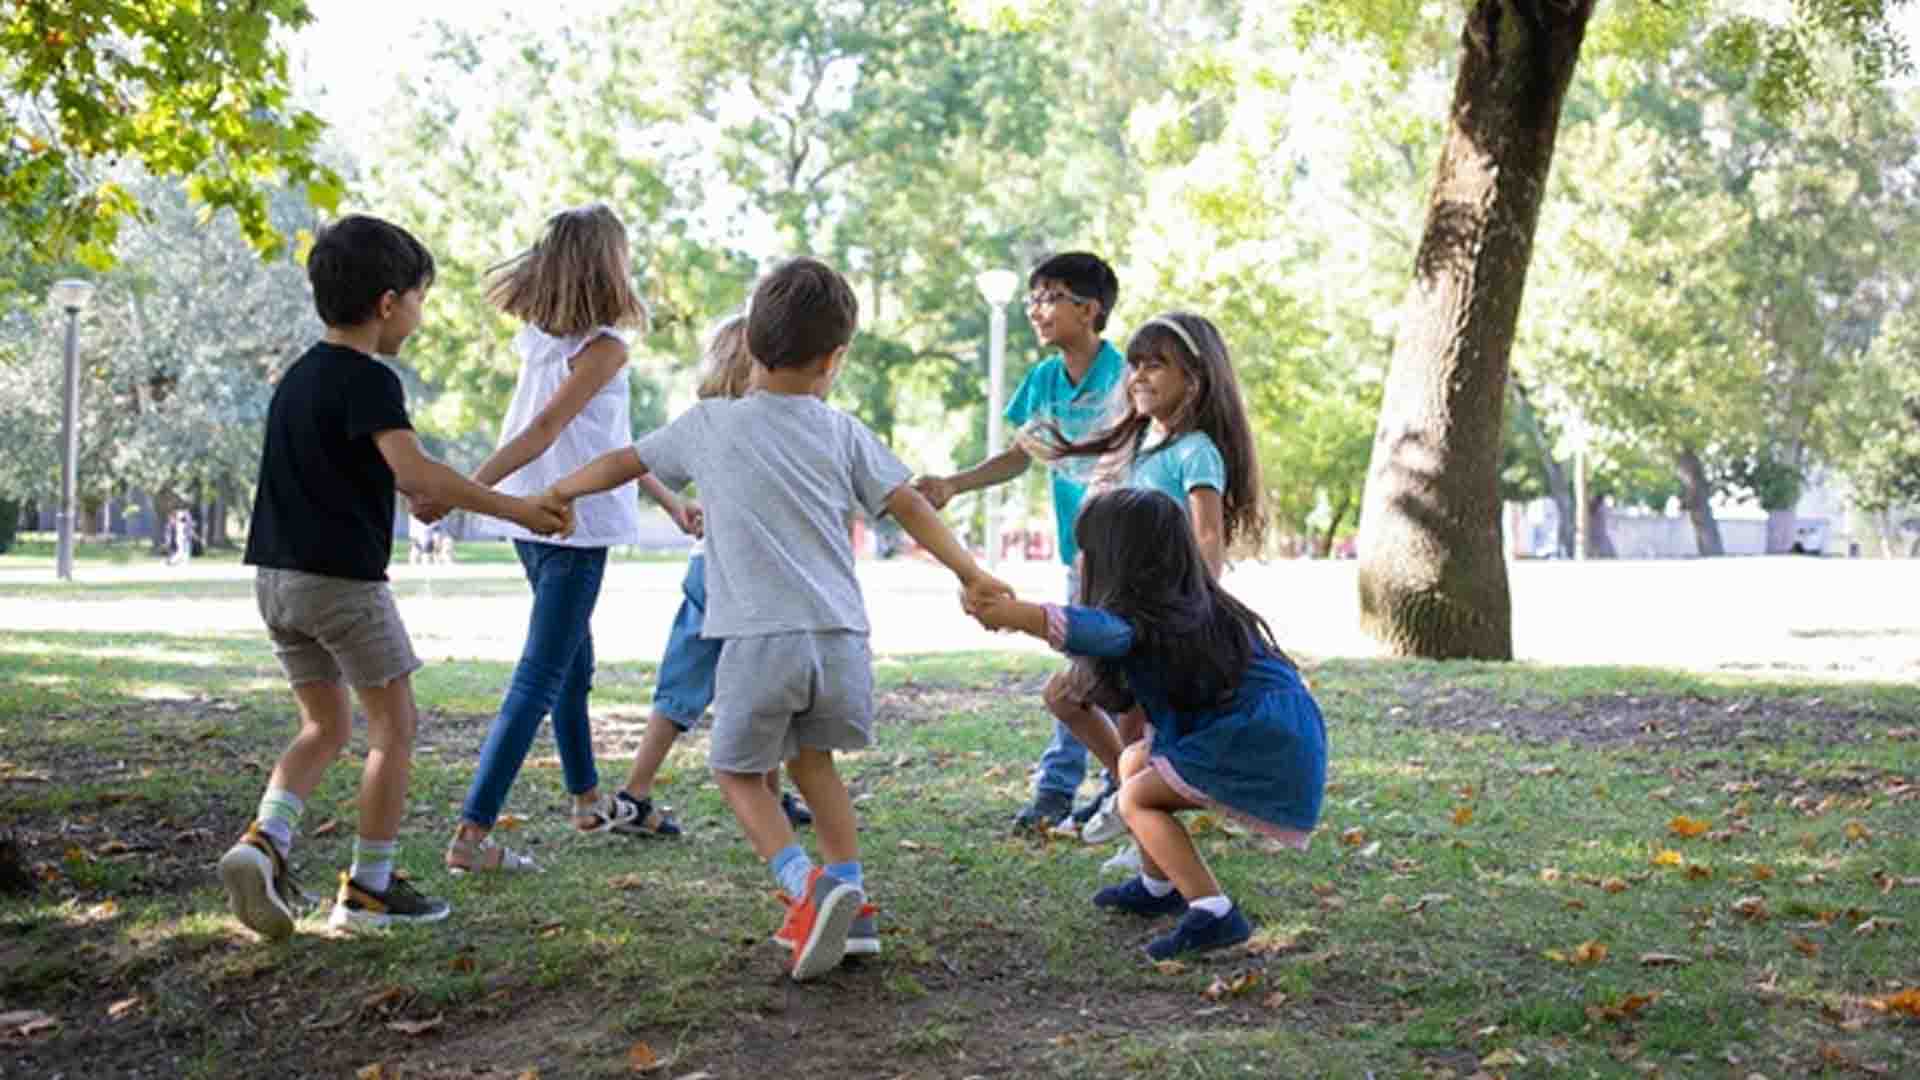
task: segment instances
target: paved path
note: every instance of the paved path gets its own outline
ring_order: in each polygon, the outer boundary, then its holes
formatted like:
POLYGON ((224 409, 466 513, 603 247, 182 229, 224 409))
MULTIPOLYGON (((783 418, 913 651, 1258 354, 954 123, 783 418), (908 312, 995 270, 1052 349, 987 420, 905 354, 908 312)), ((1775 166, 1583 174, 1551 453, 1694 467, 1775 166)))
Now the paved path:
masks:
MULTIPOLYGON (((1649 561, 1521 562, 1510 565, 1517 655, 1523 660, 1557 664, 1614 664, 1920 682, 1920 562, 1779 557, 1649 561)), ((73 630, 178 633, 258 633, 245 567, 202 563, 183 569, 152 565, 81 569, 86 583, 207 583, 221 595, 198 597, 77 592, 64 597, 45 571, 0 571, 0 586, 46 583, 28 595, 0 597, 0 626, 12 630, 73 630)), ((527 606, 517 565, 431 567, 396 566, 393 574, 403 613, 424 656, 509 659, 518 654, 527 606)), ((1277 561, 1234 568, 1227 584, 1268 618, 1283 646, 1306 656, 1368 656, 1375 647, 1358 629, 1355 562, 1277 561)), ((983 631, 958 611, 952 579, 930 563, 864 562, 860 571, 873 621, 875 651, 885 654, 983 649, 1044 650, 1038 641, 983 631)), ((596 620, 597 649, 607 662, 658 658, 679 593, 681 563, 618 562, 610 567, 596 620)), ((1003 564, 1002 574, 1029 598, 1054 599, 1062 587, 1060 568, 1046 564, 1003 564)))

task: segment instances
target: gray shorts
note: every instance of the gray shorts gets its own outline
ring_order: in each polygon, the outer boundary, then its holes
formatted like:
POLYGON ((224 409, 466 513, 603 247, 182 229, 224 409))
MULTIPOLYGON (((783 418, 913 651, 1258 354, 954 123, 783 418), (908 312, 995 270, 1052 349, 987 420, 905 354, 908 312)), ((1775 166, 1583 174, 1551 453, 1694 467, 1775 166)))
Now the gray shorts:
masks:
POLYGON ((867 636, 858 632, 802 632, 725 639, 718 662, 709 761, 713 770, 736 773, 762 773, 795 756, 801 748, 831 751, 860 749, 870 745, 873 711, 872 665, 867 636))
POLYGON ((357 689, 383 686, 424 666, 414 652, 387 583, 346 579, 293 570, 259 567, 256 576, 256 599, 280 662, 292 686, 315 682, 344 682, 357 689))

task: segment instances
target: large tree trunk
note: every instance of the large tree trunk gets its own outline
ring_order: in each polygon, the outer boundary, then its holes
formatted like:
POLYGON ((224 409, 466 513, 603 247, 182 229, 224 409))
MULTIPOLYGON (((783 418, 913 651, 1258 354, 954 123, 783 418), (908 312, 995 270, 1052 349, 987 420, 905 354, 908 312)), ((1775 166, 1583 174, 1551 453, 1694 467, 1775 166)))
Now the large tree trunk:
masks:
POLYGON ((1395 655, 1511 659, 1511 613, 1505 562, 1498 543, 1498 472, 1509 356, 1562 107, 1593 8, 1592 0, 1476 0, 1467 17, 1450 119, 1377 427, 1362 510, 1359 582, 1362 626, 1395 655))
POLYGON ((1703 557, 1724 557, 1725 550, 1710 503, 1711 489, 1703 464, 1695 451, 1687 447, 1678 456, 1678 466, 1683 487, 1682 500, 1695 531, 1698 554, 1703 557))

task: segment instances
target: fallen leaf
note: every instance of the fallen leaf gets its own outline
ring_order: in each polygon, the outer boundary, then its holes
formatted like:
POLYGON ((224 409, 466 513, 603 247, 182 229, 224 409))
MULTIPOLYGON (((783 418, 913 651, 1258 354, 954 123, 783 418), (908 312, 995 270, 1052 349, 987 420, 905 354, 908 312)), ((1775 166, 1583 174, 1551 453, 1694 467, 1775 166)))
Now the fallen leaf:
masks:
POLYGON ((1753 864, 1749 869, 1749 873, 1753 880, 1760 881, 1770 880, 1775 877, 1776 872, 1772 866, 1765 864, 1753 864))
POLYGON ((1685 858, 1677 851, 1669 849, 1664 849, 1659 851, 1652 857, 1651 862, 1658 866, 1682 866, 1685 858))
POLYGON ((1771 914, 1763 897, 1754 895, 1740 898, 1733 903, 1732 909, 1748 919, 1754 921, 1763 921, 1769 918, 1771 914))
POLYGON ((374 1063, 358 1069, 355 1075, 358 1080, 398 1080, 398 1070, 389 1071, 384 1063, 374 1063))
POLYGON ((1599 887, 1604 891, 1610 894, 1616 894, 1626 891, 1630 885, 1622 878, 1616 876, 1606 878, 1599 883, 1599 887))
POLYGON ((1563 877, 1562 871, 1557 868, 1548 867, 1542 869, 1539 874, 1539 879, 1545 883, 1558 883, 1563 877))
POLYGON ((1463 805, 1456 808, 1451 817, 1452 824, 1458 827, 1464 827, 1472 822, 1475 811, 1473 805, 1463 805))
POLYGON ((1595 964, 1605 960, 1609 951, 1608 946, 1600 942, 1591 940, 1576 947, 1572 957, 1572 962, 1578 964, 1595 964))
POLYGON ((1854 928, 1854 933, 1859 936, 1870 936, 1883 929, 1893 929, 1903 925, 1903 920, 1880 916, 1876 916, 1865 919, 1854 928))
POLYGON ((1869 1000, 1865 1003, 1875 1010, 1883 1013, 1890 1012, 1902 1013, 1913 1019, 1920 1020, 1920 989, 1911 988, 1869 1000))
POLYGON ((29 1036, 59 1025, 59 1021, 48 1014, 37 1010, 20 1010, 0 1014, 0 1031, 9 1031, 21 1036, 29 1036))
POLYGON ((1163 960, 1155 963, 1154 967, 1163 975, 1176 976, 1184 973, 1188 969, 1184 963, 1174 960, 1163 960))
POLYGON ((1450 894, 1438 893, 1430 893, 1422 896, 1411 906, 1407 909, 1409 913, 1418 913, 1432 906, 1438 906, 1454 899, 1450 894))
POLYGON ((387 1024, 388 1028, 403 1034, 411 1036, 417 1036, 433 1030, 441 1026, 444 1019, 444 1015, 437 1015, 429 1019, 416 1021, 392 1021, 387 1024))
POLYGON ((511 831, 519 829, 525 822, 525 817, 509 813, 499 815, 494 826, 496 831, 511 831))
POLYGON ((410 1000, 412 993, 407 988, 399 986, 390 986, 365 997, 361 1004, 361 1011, 370 1011, 389 1010, 410 1000))
POLYGON ((1354 827, 1343 831, 1340 838, 1343 845, 1351 847, 1359 847, 1367 842, 1367 831, 1361 827, 1354 827))
POLYGON ((311 831, 310 835, 315 837, 328 835, 335 832, 339 825, 338 819, 330 819, 317 826, 311 831))
POLYGON ((1708 866, 1701 864, 1695 863, 1687 865, 1685 873, 1688 879, 1697 881, 1710 880, 1713 876, 1713 870, 1708 866))
POLYGON ((1277 1009, 1285 1005, 1289 999, 1287 993, 1276 991, 1268 994, 1263 998, 1262 1005, 1268 1009, 1277 1009))
POLYGON ((107 1014, 111 1020, 118 1020, 123 1018, 141 1005, 140 997, 134 996, 115 1001, 108 1007, 107 1014))
POLYGON ((626 873, 609 878, 607 884, 612 888, 618 890, 633 890, 645 888, 648 883, 646 877, 638 873, 626 873))
POLYGON ((1856 820, 1849 820, 1844 827, 1844 831, 1847 841, 1857 843, 1865 843, 1871 840, 1873 834, 1863 823, 1856 820))
POLYGON ((1527 1059, 1516 1051, 1508 1048, 1495 1051, 1479 1061, 1481 1068, 1513 1068, 1523 1066, 1527 1063, 1527 1059))
POLYGON ((645 1041, 638 1041, 629 1048, 627 1056, 629 1068, 634 1073, 647 1073, 659 1069, 664 1064, 645 1041))
POLYGON ((473 955, 462 954, 454 956, 449 964, 449 969, 457 973, 473 973, 477 967, 477 963, 473 955))
POLYGON ((537 931, 538 936, 544 939, 554 938, 565 932, 566 926, 564 922, 554 921, 539 927, 537 931))
POLYGON ((1690 958, 1680 954, 1652 952, 1640 955, 1639 964, 1648 967, 1683 966, 1692 962, 1690 958))
POLYGON ((1792 947, 1803 955, 1809 958, 1817 957, 1821 948, 1820 944, 1800 936, 1792 936, 1789 940, 1792 947))
POLYGON ((1697 837, 1711 830, 1711 822, 1691 818, 1681 814, 1671 819, 1668 824, 1669 833, 1682 838, 1692 838, 1697 837))
POLYGON ((1586 1011, 1587 1017, 1597 1022, 1604 1021, 1619 1022, 1632 1018, 1647 1007, 1659 1000, 1662 994, 1659 990, 1648 993, 1630 993, 1612 1003, 1606 1005, 1589 1007, 1586 1011))

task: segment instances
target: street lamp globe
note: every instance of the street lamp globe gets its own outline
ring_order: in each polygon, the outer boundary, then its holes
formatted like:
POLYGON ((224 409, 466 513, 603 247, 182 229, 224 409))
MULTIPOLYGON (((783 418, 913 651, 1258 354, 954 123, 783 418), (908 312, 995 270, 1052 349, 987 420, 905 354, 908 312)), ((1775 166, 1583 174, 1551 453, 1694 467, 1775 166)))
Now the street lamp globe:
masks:
POLYGON ((975 284, 984 299, 991 305, 998 307, 1009 303, 1019 285, 1019 277, 1014 271, 1002 268, 984 270, 975 276, 975 284))
POLYGON ((70 278, 57 281, 50 287, 49 300, 56 307, 70 314, 80 313, 87 307, 95 288, 93 283, 83 279, 70 278))

